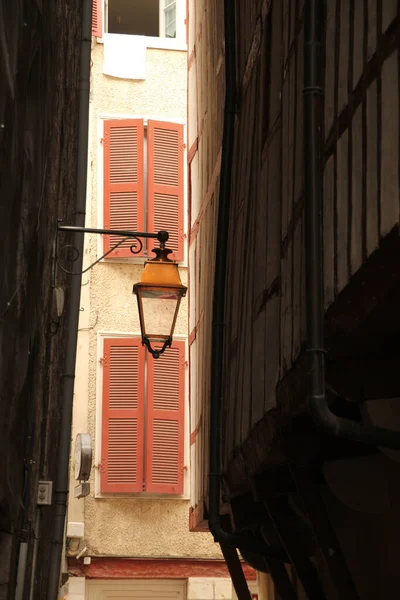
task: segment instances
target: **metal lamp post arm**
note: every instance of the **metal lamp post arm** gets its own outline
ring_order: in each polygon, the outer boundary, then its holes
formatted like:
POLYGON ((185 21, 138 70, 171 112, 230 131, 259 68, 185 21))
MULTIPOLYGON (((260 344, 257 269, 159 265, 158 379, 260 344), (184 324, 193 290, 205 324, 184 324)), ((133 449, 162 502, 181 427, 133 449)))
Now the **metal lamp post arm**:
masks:
MULTIPOLYGON (((154 239, 159 241, 161 248, 165 248, 165 245, 169 238, 168 232, 163 230, 156 233, 152 232, 140 232, 128 230, 120 230, 82 227, 58 224, 56 234, 56 238, 54 244, 54 259, 53 288, 55 284, 55 273, 56 265, 63 271, 70 275, 81 275, 91 269, 128 239, 135 239, 139 244, 139 248, 134 248, 133 243, 130 248, 131 254, 137 254, 142 251, 143 245, 141 239, 154 239), (59 263, 58 238, 58 232, 75 233, 90 233, 100 235, 108 235, 121 236, 122 238, 94 262, 82 271, 77 272, 69 271, 59 263)), ((75 261, 79 258, 80 252, 74 245, 66 245, 62 249, 70 249, 70 260, 75 261)))
POLYGON ((122 236, 128 238, 134 238, 157 239, 161 244, 165 244, 167 240, 168 242, 169 235, 167 231, 160 231, 156 233, 144 232, 137 232, 129 230, 118 230, 94 228, 89 228, 83 227, 62 225, 58 225, 58 231, 74 232, 75 233, 79 232, 86 233, 93 233, 103 235, 115 235, 122 236))

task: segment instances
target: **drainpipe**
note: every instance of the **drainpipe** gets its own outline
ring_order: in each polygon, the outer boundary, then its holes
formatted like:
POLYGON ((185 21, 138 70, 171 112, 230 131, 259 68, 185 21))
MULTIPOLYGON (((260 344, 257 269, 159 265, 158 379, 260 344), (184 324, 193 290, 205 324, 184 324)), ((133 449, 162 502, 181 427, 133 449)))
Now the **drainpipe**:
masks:
MULTIPOLYGON (((53 545, 49 568, 49 576, 47 600, 57 600, 58 596, 62 553, 69 484, 69 467, 73 401, 76 355, 80 301, 81 283, 81 275, 75 275, 71 280, 65 367, 63 377, 63 393, 59 455, 55 486, 55 495, 53 545)), ((85 222, 88 152, 89 97, 90 83, 91 36, 92 18, 92 0, 82 0, 82 31, 80 61, 79 88, 78 145, 76 192, 76 200, 74 224, 83 227, 85 222)), ((75 234, 74 245, 79 251, 79 256, 75 264, 77 273, 82 270, 84 237, 80 234, 75 234)))
POLYGON ((28 542, 20 542, 19 551, 18 565, 17 574, 16 588, 15 593, 14 600, 23 600, 24 592, 25 580, 26 568, 27 564, 28 546, 28 542))
POLYGON ((209 517, 209 528, 216 542, 225 544, 270 558, 274 558, 289 562, 286 552, 281 547, 269 545, 251 536, 241 536, 229 533, 222 529, 220 518, 220 498, 221 468, 220 447, 223 360, 226 263, 231 186, 232 162, 234 143, 234 133, 237 98, 236 72, 235 23, 236 3, 232 0, 224 0, 225 64, 225 82, 226 86, 224 116, 218 215, 213 307, 211 376, 210 409, 209 517))
POLYGON ((320 79, 321 75, 320 63, 322 50, 322 12, 324 3, 319 0, 305 0, 304 71, 303 101, 304 105, 304 153, 306 245, 305 250, 306 272, 307 349, 309 360, 309 368, 307 402, 308 411, 318 426, 327 433, 364 443, 369 443, 384 447, 396 449, 400 449, 400 433, 347 419, 338 417, 331 412, 327 402, 326 389, 324 330, 323 268, 322 263, 323 247, 322 218, 323 210, 322 173, 320 123, 323 116, 323 91, 320 79))

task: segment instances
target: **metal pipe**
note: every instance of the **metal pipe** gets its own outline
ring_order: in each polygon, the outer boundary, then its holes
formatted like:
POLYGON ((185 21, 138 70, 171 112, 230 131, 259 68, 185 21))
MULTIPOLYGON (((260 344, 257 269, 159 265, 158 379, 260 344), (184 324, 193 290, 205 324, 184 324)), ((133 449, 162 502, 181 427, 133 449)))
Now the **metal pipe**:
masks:
POLYGON ((322 48, 321 39, 323 2, 319 0, 305 0, 304 70, 303 104, 304 108, 304 153, 306 245, 305 249, 306 281, 307 351, 309 355, 309 369, 307 399, 307 407, 316 424, 328 433, 360 442, 396 449, 400 449, 400 433, 347 419, 338 417, 331 412, 327 403, 326 390, 324 335, 323 269, 322 260, 323 244, 322 221, 322 212, 323 204, 320 124, 323 113, 323 93, 320 63, 322 48))
POLYGON ((20 542, 18 562, 17 577, 15 595, 15 600, 23 600, 24 596, 25 578, 26 568, 27 562, 28 546, 28 542, 20 542))
POLYGON ((235 23, 235 2, 231 0, 224 0, 225 64, 225 82, 226 83, 219 200, 214 284, 212 335, 211 383, 210 404, 210 436, 209 489, 209 528, 215 540, 221 544, 226 544, 271 558, 275 558, 289 562, 286 552, 281 547, 269 545, 253 537, 231 534, 222 529, 220 518, 220 447, 221 411, 225 306, 226 256, 227 249, 232 167, 232 160, 234 145, 234 133, 237 96, 236 72, 235 23))
MULTIPOLYGON (((65 365, 63 377, 63 393, 58 464, 55 485, 55 490, 53 532, 53 545, 49 568, 49 576, 47 600, 57 600, 59 587, 59 582, 69 483, 69 467, 73 398, 80 299, 81 285, 81 275, 71 279, 65 365)), ((90 75, 92 8, 92 0, 82 0, 82 28, 79 81, 78 144, 75 219, 75 225, 82 228, 85 223, 87 176, 90 75)), ((76 232, 74 243, 80 251, 77 263, 80 272, 82 268, 83 246, 84 238, 76 232)))
POLYGON ((161 242, 165 242, 169 240, 169 235, 167 231, 163 230, 156 233, 144 232, 137 232, 129 230, 118 230, 106 229, 92 228, 73 226, 66 226, 58 225, 58 231, 72 232, 77 233, 91 233, 109 235, 115 235, 132 238, 136 237, 141 238, 156 239, 161 242))

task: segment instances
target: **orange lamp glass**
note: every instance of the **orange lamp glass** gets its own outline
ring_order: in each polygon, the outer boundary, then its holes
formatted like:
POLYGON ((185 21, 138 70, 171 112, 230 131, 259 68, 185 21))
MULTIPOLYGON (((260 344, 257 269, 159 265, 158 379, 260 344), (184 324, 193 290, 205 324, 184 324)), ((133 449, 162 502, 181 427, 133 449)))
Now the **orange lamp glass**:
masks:
POLYGON ((177 263, 167 257, 172 251, 165 248, 156 248, 152 250, 157 255, 152 259, 146 261, 141 280, 133 286, 133 293, 137 296, 140 324, 142 336, 142 344, 145 345, 154 358, 158 358, 171 344, 181 300, 186 294, 187 289, 181 282, 177 263), (156 344, 158 348, 153 348, 152 344, 156 344))

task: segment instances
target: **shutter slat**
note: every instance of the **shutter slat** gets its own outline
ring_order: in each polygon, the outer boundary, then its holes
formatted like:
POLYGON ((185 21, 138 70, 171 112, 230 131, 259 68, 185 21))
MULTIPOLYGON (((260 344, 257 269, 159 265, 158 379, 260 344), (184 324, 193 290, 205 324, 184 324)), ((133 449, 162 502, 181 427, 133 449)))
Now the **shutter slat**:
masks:
POLYGON ((183 494, 184 428, 184 368, 185 346, 184 342, 174 341, 171 348, 167 350, 158 360, 148 360, 147 405, 147 421, 146 468, 145 487, 146 491, 156 493, 183 494))
POLYGON ((102 0, 92 0, 92 35, 98 37, 102 37, 102 0))
POLYGON ((184 130, 183 125, 149 120, 148 125, 148 231, 158 231, 164 229, 169 232, 168 248, 173 250, 172 258, 181 261, 184 257, 184 130))
POLYGON ((101 492, 112 492, 129 493, 142 491, 144 443, 143 431, 144 427, 144 350, 139 340, 130 338, 104 339, 103 384, 102 442, 102 461, 103 471, 101 477, 101 492))
MULTIPOLYGON (((139 231, 144 230, 144 159, 143 155, 144 135, 143 119, 122 119, 104 121, 104 225, 106 229, 121 229, 139 231)), ((136 241, 129 238, 107 257, 111 258, 120 257, 133 257, 130 248, 136 241)), ((114 244, 121 240, 121 236, 104 236, 104 252, 108 251, 114 244)))

